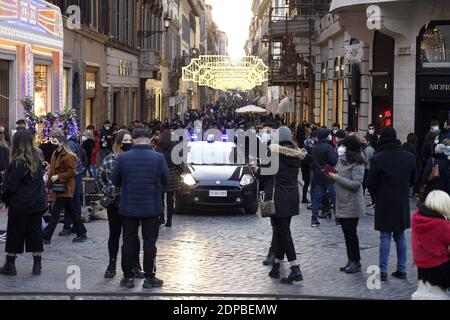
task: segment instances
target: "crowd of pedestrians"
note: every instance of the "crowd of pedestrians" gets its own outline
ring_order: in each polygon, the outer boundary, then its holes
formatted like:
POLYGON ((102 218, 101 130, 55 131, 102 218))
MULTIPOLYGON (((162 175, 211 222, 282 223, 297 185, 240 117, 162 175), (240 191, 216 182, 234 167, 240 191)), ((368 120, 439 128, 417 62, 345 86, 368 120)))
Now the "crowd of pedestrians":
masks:
MULTIPOLYGON (((81 184, 84 177, 93 178, 104 197, 101 202, 106 207, 109 223, 109 236, 108 243, 109 261, 104 278, 116 277, 120 240, 122 236, 121 264, 123 273, 121 285, 130 288, 134 286, 134 278, 144 278, 144 288, 163 286, 163 281, 156 277, 157 242, 161 224, 170 229, 173 224, 175 194, 179 187, 180 167, 173 163, 171 155, 175 144, 172 140, 172 130, 183 128, 192 131, 199 127, 203 130, 218 129, 224 133, 230 129, 259 130, 259 141, 268 145, 268 153, 279 157, 279 171, 270 177, 257 174, 259 186, 265 201, 273 201, 275 209, 270 220, 273 232, 270 250, 264 264, 272 267, 269 276, 288 284, 303 280, 291 230, 292 219, 300 213, 300 201, 311 211, 311 227, 320 229, 321 219, 334 219, 343 232, 348 255, 339 270, 348 274, 359 273, 362 268, 358 234, 359 221, 373 206, 375 213, 374 229, 380 233, 379 260, 382 281, 388 281, 389 260, 392 238, 396 244, 397 264, 393 277, 406 280, 408 247, 404 232, 412 226, 414 262, 419 269, 419 279, 449 289, 450 260, 448 236, 450 211, 450 128, 446 122, 441 129, 436 120, 431 123, 430 130, 419 145, 418 138, 414 133, 409 134, 404 144, 398 140, 396 131, 388 126, 378 133, 374 125, 368 125, 366 136, 360 136, 351 128, 342 129, 337 123, 330 128, 304 122, 297 126, 287 124, 282 116, 269 114, 257 115, 237 115, 234 110, 240 105, 219 102, 201 109, 189 111, 173 120, 145 122, 135 121, 126 126, 119 126, 106 120, 100 130, 91 125, 78 137, 66 135, 61 129, 55 129, 36 148, 35 138, 20 120, 17 124, 17 131, 11 140, 5 131, 0 129, 0 176, 3 205, 8 208, 8 225, 6 235, 6 261, 0 272, 5 275, 16 275, 15 256, 26 251, 32 253, 34 258, 33 275, 41 274, 41 259, 45 244, 50 244, 62 213, 64 211, 64 227, 58 236, 68 236, 75 232, 74 244, 88 240, 87 231, 81 219, 81 184), (49 194, 53 196, 49 223, 42 228, 42 215, 48 210, 49 194), (291 267, 290 275, 281 278, 280 264, 286 257, 291 267), (409 200, 417 196, 419 205, 411 223, 409 200), (279 133, 279 143, 270 143, 274 129, 279 133), (299 190, 298 177, 301 172, 304 187, 299 190), (140 260, 141 246, 144 253, 142 267, 140 260), (138 233, 139 227, 142 231, 142 245, 138 233)), ((256 160, 246 155, 247 162, 256 160)))

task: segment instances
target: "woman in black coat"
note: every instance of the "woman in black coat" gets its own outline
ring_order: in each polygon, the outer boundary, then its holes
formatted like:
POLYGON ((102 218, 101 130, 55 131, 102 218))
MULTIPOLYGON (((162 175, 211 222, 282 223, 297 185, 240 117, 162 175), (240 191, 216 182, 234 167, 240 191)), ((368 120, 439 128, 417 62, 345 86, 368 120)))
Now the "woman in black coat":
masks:
POLYGON ((172 223, 174 208, 174 204, 175 194, 179 187, 179 180, 180 172, 179 166, 177 166, 172 162, 171 155, 173 149, 175 144, 172 140, 172 133, 169 131, 165 131, 160 135, 160 139, 157 146, 156 151, 163 154, 169 169, 169 179, 167 184, 162 187, 162 192, 163 206, 166 198, 167 208, 167 222, 165 221, 164 212, 161 218, 161 224, 165 224, 167 228, 172 228, 172 223))
POLYGON ((32 252, 34 260, 33 271, 34 275, 41 275, 41 260, 43 249, 43 243, 41 237, 41 221, 43 213, 47 210, 47 206, 44 179, 43 159, 39 150, 34 147, 32 134, 24 130, 18 132, 14 135, 12 149, 12 161, 7 171, 3 188, 3 193, 2 200, 8 209, 8 220, 6 244, 5 250, 7 254, 5 265, 0 270, 0 274, 11 276, 17 275, 15 264, 16 255, 24 253, 24 243, 26 252, 32 252))
POLYGON ((420 199, 421 202, 424 202, 429 193, 435 190, 440 190, 446 192, 450 194, 450 190, 449 187, 450 183, 448 180, 449 160, 446 154, 446 146, 443 144, 438 144, 435 149, 435 154, 429 158, 426 165, 422 176, 420 180, 420 183, 423 189, 420 199), (439 177, 429 181, 428 180, 432 171, 433 165, 438 165, 439 169, 439 177))
POLYGON ((10 152, 8 144, 5 137, 5 133, 0 132, 0 185, 3 181, 3 179, 6 172, 6 170, 9 166, 10 158, 10 152))
POLYGON ((274 228, 275 248, 275 259, 272 270, 270 271, 269 276, 275 278, 280 278, 280 264, 286 255, 291 267, 291 272, 288 277, 282 279, 281 282, 288 284, 304 280, 297 259, 290 228, 292 217, 299 215, 300 198, 298 184, 298 178, 301 160, 305 158, 306 152, 295 147, 292 141, 292 133, 290 129, 286 127, 279 128, 279 136, 280 144, 271 144, 270 149, 272 153, 272 157, 279 157, 279 170, 273 177, 271 183, 267 183, 265 193, 266 197, 266 201, 274 196, 275 208, 276 214, 272 218, 272 224, 274 228))

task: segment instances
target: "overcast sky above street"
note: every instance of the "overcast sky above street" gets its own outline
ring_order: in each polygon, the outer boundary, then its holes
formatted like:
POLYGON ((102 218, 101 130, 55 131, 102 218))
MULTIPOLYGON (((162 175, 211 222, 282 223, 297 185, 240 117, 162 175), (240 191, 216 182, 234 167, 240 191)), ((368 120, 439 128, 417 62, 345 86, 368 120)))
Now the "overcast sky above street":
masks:
POLYGON ((213 5, 213 17, 218 25, 219 29, 227 33, 229 41, 228 52, 233 58, 237 58, 245 56, 244 46, 248 36, 248 30, 252 16, 251 7, 252 0, 206 0, 206 3, 213 5))

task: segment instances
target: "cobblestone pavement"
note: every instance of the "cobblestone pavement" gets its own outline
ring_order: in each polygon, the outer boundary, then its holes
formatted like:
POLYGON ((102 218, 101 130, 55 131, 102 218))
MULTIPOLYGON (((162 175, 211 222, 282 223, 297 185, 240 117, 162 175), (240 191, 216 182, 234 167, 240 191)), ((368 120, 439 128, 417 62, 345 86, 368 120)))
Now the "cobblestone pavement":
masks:
MULTIPOLYGON (((364 216, 359 227, 363 268, 363 274, 347 275, 338 271, 339 267, 346 262, 345 246, 342 232, 333 221, 323 221, 322 226, 316 229, 310 227, 310 212, 302 205, 301 215, 293 219, 292 232, 304 276, 304 282, 292 285, 285 285, 267 276, 269 269, 262 264, 270 242, 271 232, 270 221, 257 216, 248 216, 238 213, 180 215, 174 216, 174 226, 171 230, 162 227, 158 244, 157 275, 165 281, 164 288, 153 290, 143 290, 140 281, 136 281, 136 287, 132 290, 120 288, 119 283, 121 272, 112 280, 103 279, 103 275, 108 262, 107 241, 108 227, 106 221, 97 221, 87 224, 89 241, 82 244, 72 244, 72 237, 61 238, 56 235, 63 226, 58 227, 51 245, 47 246, 43 262, 43 274, 39 278, 31 275, 32 259, 30 253, 17 258, 18 277, 0 277, 0 299, 125 299, 215 299, 223 297, 229 299, 308 299, 331 298, 382 299, 409 299, 417 285, 417 275, 412 263, 410 247, 408 281, 403 281, 391 278, 377 290, 369 290, 367 286, 369 274, 365 272, 368 266, 378 264, 378 233, 373 230, 373 216, 364 216), (67 268, 72 265, 80 266, 81 272, 81 289, 73 291, 67 288, 67 268)), ((393 244, 391 253, 390 270, 395 271, 395 249, 393 244)), ((6 213, 0 213, 0 229, 6 229, 6 213)), ((286 262, 282 267, 282 273, 288 273, 289 266, 286 262)), ((0 244, 0 250, 4 251, 4 244, 0 244)), ((416 205, 411 201, 411 210, 416 205)), ((406 237, 410 240, 410 231, 406 237)))

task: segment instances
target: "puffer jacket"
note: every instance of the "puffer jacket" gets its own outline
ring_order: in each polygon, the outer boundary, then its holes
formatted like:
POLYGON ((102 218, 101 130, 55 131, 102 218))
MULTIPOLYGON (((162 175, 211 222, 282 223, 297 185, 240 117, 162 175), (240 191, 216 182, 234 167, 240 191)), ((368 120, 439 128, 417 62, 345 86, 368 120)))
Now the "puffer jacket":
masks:
POLYGON ((111 177, 111 180, 114 185, 121 188, 120 207, 120 215, 133 218, 150 218, 159 216, 163 213, 162 190, 162 185, 166 185, 169 178, 169 171, 163 155, 153 151, 149 145, 136 145, 128 152, 121 154, 118 158, 111 177))
POLYGON ((360 218, 365 212, 366 205, 365 204, 365 199, 363 193, 362 184, 364 179, 365 167, 362 163, 361 165, 355 164, 348 164, 345 157, 340 158, 337 168, 338 174, 335 181, 336 199, 336 217, 341 219, 352 218, 360 218))
POLYGON ((412 221, 412 243, 414 262, 415 265, 420 268, 434 268, 450 261, 450 253, 449 249, 450 243, 450 222, 443 216, 439 213, 429 209, 422 205, 414 215, 412 221))
POLYGON ((179 189, 180 185, 180 180, 179 167, 175 165, 172 161, 171 156, 171 151, 167 150, 163 150, 157 149, 156 151, 160 153, 164 156, 167 165, 169 169, 169 177, 168 181, 166 185, 162 186, 162 192, 175 192, 179 189))

